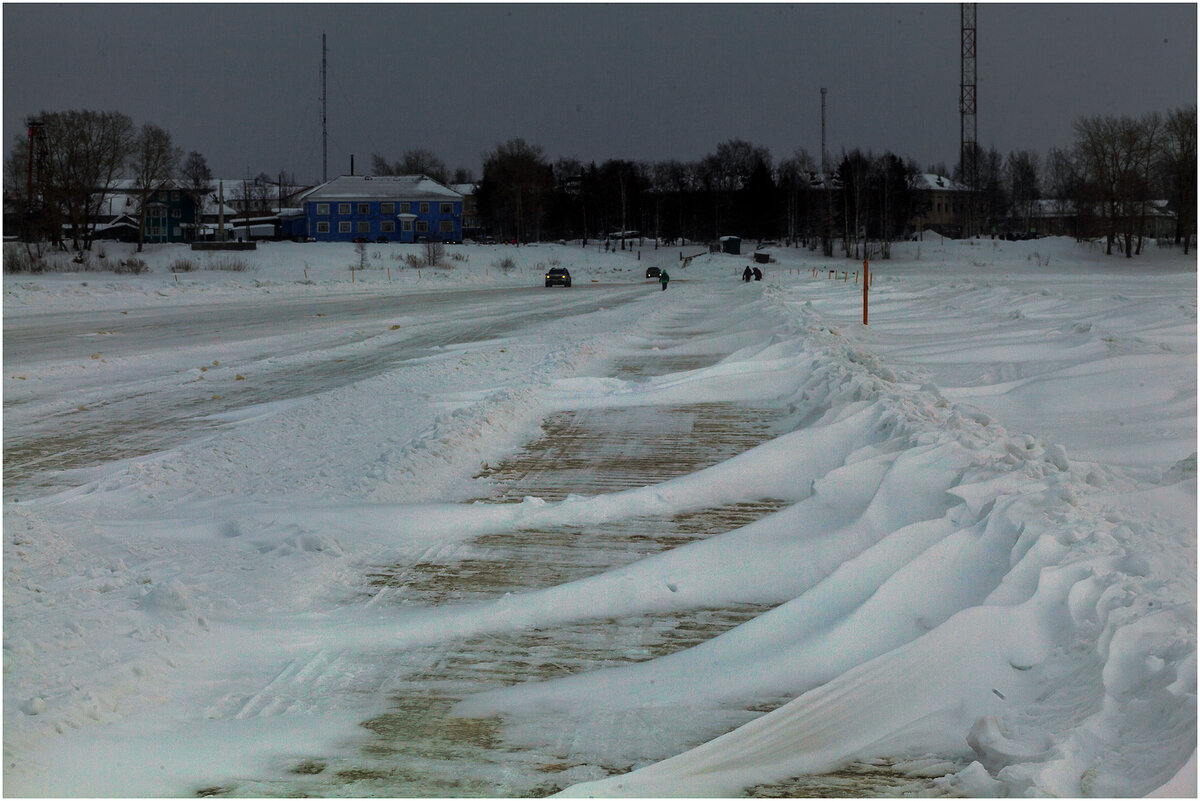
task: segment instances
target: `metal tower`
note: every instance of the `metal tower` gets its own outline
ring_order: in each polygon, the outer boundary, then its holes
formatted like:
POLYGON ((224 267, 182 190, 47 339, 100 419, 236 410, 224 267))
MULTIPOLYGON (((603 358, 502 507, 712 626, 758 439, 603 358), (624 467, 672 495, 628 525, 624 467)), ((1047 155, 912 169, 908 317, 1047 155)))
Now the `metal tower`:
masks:
POLYGON ((960 105, 960 164, 963 180, 972 194, 972 200, 967 204, 967 215, 964 233, 970 235, 974 233, 975 220, 974 209, 974 194, 978 188, 978 150, 977 123, 976 8, 976 3, 961 3, 961 62, 960 105))
POLYGON ((321 111, 323 163, 322 182, 327 182, 327 144, 328 140, 327 127, 327 108, 326 73, 327 62, 326 61, 326 36, 323 32, 322 41, 321 82, 322 86, 321 93, 321 111))
POLYGON ((27 121, 28 145, 27 182, 22 224, 25 241, 33 241, 45 212, 45 200, 43 191, 48 161, 48 152, 44 122, 30 117, 27 121))

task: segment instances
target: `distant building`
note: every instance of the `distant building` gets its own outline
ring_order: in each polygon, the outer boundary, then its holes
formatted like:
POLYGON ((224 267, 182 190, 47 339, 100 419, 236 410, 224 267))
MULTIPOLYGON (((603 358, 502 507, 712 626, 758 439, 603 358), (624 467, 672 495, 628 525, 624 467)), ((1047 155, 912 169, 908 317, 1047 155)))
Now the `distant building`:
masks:
POLYGON ((297 200, 303 210, 307 236, 318 241, 415 242, 425 241, 461 242, 463 237, 464 195, 423 175, 395 176, 349 176, 333 179, 302 194, 297 200))
MULTIPOLYGON (((169 180, 147 197, 144 238, 145 243, 185 242, 191 239, 191 223, 195 217, 195 200, 175 180, 169 180)), ((142 197, 140 189, 132 178, 114 181, 108 190, 100 193, 99 206, 95 219, 94 238, 133 241, 137 240, 142 197)))
POLYGON ((463 232, 463 237, 469 239, 478 239, 483 233, 482 222, 479 212, 477 198, 477 192, 479 187, 477 183, 450 184, 451 189, 459 193, 463 198, 462 226, 463 232))
MULTIPOLYGON (((1074 201, 1043 199, 1033 203, 1027 220, 1013 212, 1011 229, 1029 235, 1046 236, 1104 237, 1109 225, 1100 209, 1089 209, 1086 204, 1080 210, 1074 201)), ((1134 204, 1128 217, 1119 219, 1117 226, 1119 230, 1131 229, 1136 233, 1152 239, 1172 238, 1176 233, 1177 217, 1166 200, 1148 200, 1143 203, 1134 204)))
POLYGON ((915 232, 932 230, 943 235, 956 237, 961 234, 963 217, 966 211, 971 191, 966 186, 947 177, 931 173, 919 174, 915 190, 929 202, 922 204, 923 210, 914 215, 909 224, 915 232))
MULTIPOLYGON (((263 173, 254 178, 213 180, 207 201, 213 210, 218 206, 218 187, 223 190, 225 207, 224 218, 227 239, 240 240, 304 239, 307 235, 302 209, 297 208, 299 196, 312 189, 312 185, 298 185, 282 181, 272 180, 263 173)), ((217 215, 205 213, 205 238, 212 239, 219 224, 217 215)))
POLYGON ((219 239, 219 227, 223 219, 227 238, 232 238, 233 222, 237 213, 226 196, 224 206, 221 202, 221 182, 214 183, 201 194, 201 205, 198 223, 193 224, 194 230, 192 236, 192 241, 211 241, 219 239))

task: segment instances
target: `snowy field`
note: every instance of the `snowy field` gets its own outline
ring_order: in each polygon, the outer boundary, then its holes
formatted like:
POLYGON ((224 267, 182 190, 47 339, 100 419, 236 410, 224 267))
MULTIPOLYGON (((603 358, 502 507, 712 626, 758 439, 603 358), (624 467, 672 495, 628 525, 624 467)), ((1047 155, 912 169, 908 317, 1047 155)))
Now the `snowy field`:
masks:
POLYGON ((439 795, 735 796, 857 766, 881 767, 940 795, 1196 796, 1196 257, 1161 248, 1131 262, 1064 238, 1017 243, 936 241, 898 245, 893 259, 872 263, 871 326, 863 328, 855 263, 776 247, 762 283, 738 280, 748 256, 700 255, 684 267, 678 247, 606 253, 592 245, 451 246, 446 268, 400 266, 417 247, 369 245, 364 271, 352 245, 269 243, 241 257, 247 269, 170 272, 183 247, 148 247, 148 274, 4 275, 4 794, 8 796, 439 795), (670 456, 675 429, 719 411, 725 429, 750 430, 750 413, 764 416, 754 446, 669 477, 647 477, 611 491, 512 494, 514 458, 565 420, 591 424, 614 449, 619 428, 663 432, 652 445, 613 456, 630 470, 670 456), (450 701, 435 735, 452 741, 440 763, 463 762, 467 740, 503 762, 456 793, 363 765, 407 761, 368 740, 402 699, 419 654, 427 677, 457 669, 447 654, 464 642, 480 642, 500 681, 450 701), (533 531, 586 540, 654 538, 654 527, 687 518, 701 534, 689 542, 546 582, 472 595, 412 594, 420 576, 486 561, 485 541, 533 531), (648 639, 687 615, 740 609, 725 631, 673 652, 613 645, 612 630, 648 639), (544 675, 511 668, 500 645, 535 637, 609 655, 544 675), (542 271, 556 262, 572 270, 572 289, 542 287, 542 271), (670 269, 668 291, 643 278, 648 263, 670 269), (748 523, 710 512, 759 508, 748 523), (382 564, 409 566, 373 584, 382 564))

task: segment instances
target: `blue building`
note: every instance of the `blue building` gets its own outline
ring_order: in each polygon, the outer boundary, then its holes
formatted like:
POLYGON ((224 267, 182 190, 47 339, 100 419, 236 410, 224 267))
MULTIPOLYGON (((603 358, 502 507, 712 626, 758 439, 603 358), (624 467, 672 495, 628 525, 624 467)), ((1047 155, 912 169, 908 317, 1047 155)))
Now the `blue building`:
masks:
POLYGON ((318 241, 419 242, 424 241, 461 242, 463 234, 463 195, 423 175, 395 176, 350 176, 335 178, 304 193, 299 199, 303 214, 307 236, 318 241))

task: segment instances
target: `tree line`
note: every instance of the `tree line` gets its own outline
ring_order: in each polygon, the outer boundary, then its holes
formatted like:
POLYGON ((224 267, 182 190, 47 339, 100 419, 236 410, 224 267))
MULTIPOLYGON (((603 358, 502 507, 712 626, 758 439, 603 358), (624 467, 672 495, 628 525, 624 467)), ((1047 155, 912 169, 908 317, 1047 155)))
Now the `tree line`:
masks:
MULTIPOLYGON (((26 242, 47 242, 64 246, 69 239, 73 250, 90 249, 97 220, 105 215, 106 195, 122 180, 136 201, 138 252, 144 248, 149 201, 172 179, 196 201, 194 225, 200 226, 206 195, 212 191, 213 176, 203 155, 194 151, 185 154, 173 142, 170 132, 149 121, 139 128, 122 112, 81 111, 45 112, 29 120, 27 133, 16 136, 5 164, 4 181, 6 220, 15 223, 26 242)), ((230 200, 238 202, 245 216, 268 213, 280 206, 282 188, 295 183, 282 174, 276 179, 263 173, 230 186, 230 200)))
MULTIPOLYGON (((598 165, 567 157, 550 162, 541 148, 518 137, 485 154, 477 198, 484 226, 501 238, 514 240, 620 238, 632 231, 658 239, 712 242, 724 234, 784 241, 858 258, 873 252, 887 258, 891 243, 907 233, 908 222, 929 208, 922 173, 934 173, 967 185, 961 162, 952 170, 939 163, 923 169, 891 152, 845 151, 825 169, 803 148, 775 164, 768 149, 736 138, 718 145, 715 151, 694 162, 608 160, 598 165)), ((1028 232, 1034 219, 1048 211, 1069 220, 1077 239, 1103 234, 1110 256, 1116 246, 1128 257, 1141 252, 1153 201, 1163 201, 1176 220, 1173 240, 1187 251, 1196 232, 1196 106, 1138 117, 1105 115, 1080 118, 1075 125, 1075 141, 1067 148, 1053 148, 1044 159, 1030 149, 1001 154, 995 149, 979 149, 963 226, 969 232, 1028 232)))
MULTIPOLYGON (((714 241, 724 234, 789 242, 858 259, 871 252, 887 256, 891 243, 908 233, 907 224, 930 204, 921 173, 942 175, 966 185, 963 167, 935 164, 925 169, 891 152, 842 151, 826 170, 803 148, 775 164, 767 148, 732 138, 698 161, 633 162, 615 159, 598 164, 565 157, 551 163, 540 146, 512 138, 484 155, 484 173, 476 195, 485 227, 504 239, 522 241, 628 236, 631 230, 662 240, 714 241)), ((1069 220, 1078 239, 1103 233, 1110 253, 1118 245, 1129 258, 1142 250, 1152 200, 1164 200, 1177 221, 1173 241, 1188 248, 1196 229, 1196 107, 1142 116, 1092 116, 1076 121, 1074 144, 1052 150, 1044 159, 1029 149, 1002 154, 995 149, 979 150, 963 227, 968 231, 1025 231, 1047 209, 1069 220)))
MULTIPOLYGON (((633 233, 665 241, 711 242, 726 234, 818 248, 827 256, 888 255, 891 243, 908 233, 909 221, 929 207, 921 173, 937 173, 964 182, 962 164, 949 171, 943 163, 921 167, 891 152, 843 151, 825 167, 802 147, 777 163, 767 148, 739 139, 727 140, 699 160, 585 162, 570 156, 551 161, 541 147, 516 137, 483 154, 483 170, 476 194, 482 229, 500 238, 525 242, 552 239, 626 239, 633 233)), ((1025 230, 1046 204, 1073 220, 1078 239, 1102 233, 1111 254, 1118 247, 1129 257, 1140 251, 1152 200, 1164 200, 1178 222, 1173 240, 1187 248, 1196 228, 1196 106, 1137 117, 1105 115, 1081 118, 1075 125, 1075 142, 1045 155, 1022 149, 1004 156, 994 149, 977 151, 966 231, 1025 230)), ((139 202, 139 250, 144 239, 147 200, 172 177, 197 197, 211 187, 212 175, 200 153, 183 154, 165 130, 149 122, 139 128, 120 112, 71 111, 41 113, 31 136, 17 136, 5 166, 6 207, 21 211, 25 233, 54 242, 70 236, 74 248, 90 246, 90 232, 105 191, 119 178, 130 179, 139 202)), ((450 172, 431 149, 413 148, 394 161, 373 153, 372 169, 376 175, 423 173, 443 183, 475 183, 469 170, 450 172)), ((231 189, 244 194, 242 209, 268 212, 284 181, 261 175, 231 189)))
POLYGON ((143 244, 148 200, 168 178, 175 176, 183 155, 166 130, 149 122, 137 128, 129 116, 119 112, 80 111, 46 112, 30 120, 27 135, 17 135, 5 166, 6 205, 20 210, 20 223, 25 238, 61 242, 68 230, 74 249, 89 247, 95 219, 101 215, 105 191, 119 179, 131 179, 134 193, 139 199, 139 251, 143 244))
POLYGON ((858 253, 870 242, 887 244, 902 235, 906 223, 926 200, 919 191, 919 167, 889 152, 879 156, 857 150, 842 154, 839 164, 827 175, 820 170, 815 159, 802 148, 776 165, 768 149, 737 138, 719 144, 714 152, 697 161, 636 162, 616 159, 597 164, 564 157, 550 163, 540 147, 514 138, 485 155, 477 200, 485 226, 501 238, 523 242, 544 239, 625 239, 634 235, 668 241, 712 242, 727 234, 754 239, 781 239, 793 243, 820 247, 831 256, 837 242, 848 255, 858 253))

